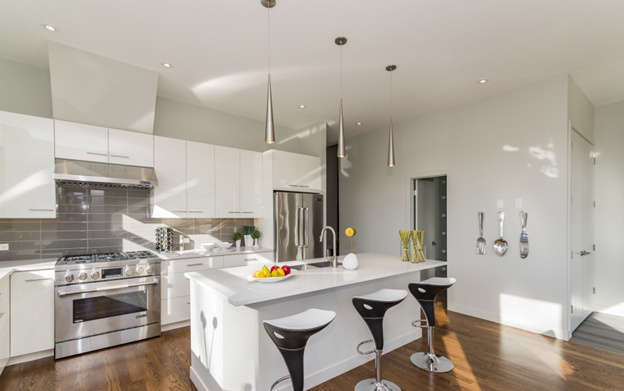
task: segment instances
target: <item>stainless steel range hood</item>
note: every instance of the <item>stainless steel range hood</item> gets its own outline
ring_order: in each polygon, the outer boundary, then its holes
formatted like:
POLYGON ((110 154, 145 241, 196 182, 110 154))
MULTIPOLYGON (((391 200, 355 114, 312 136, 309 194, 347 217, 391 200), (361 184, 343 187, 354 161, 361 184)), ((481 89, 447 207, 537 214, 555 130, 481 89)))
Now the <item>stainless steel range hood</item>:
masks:
POLYGON ((128 188, 143 188, 151 189, 157 185, 157 180, 154 169, 149 167, 130 166, 114 164, 63 159, 55 159, 55 165, 54 178, 57 183, 64 185, 77 185, 85 187, 92 186, 98 186, 128 188))

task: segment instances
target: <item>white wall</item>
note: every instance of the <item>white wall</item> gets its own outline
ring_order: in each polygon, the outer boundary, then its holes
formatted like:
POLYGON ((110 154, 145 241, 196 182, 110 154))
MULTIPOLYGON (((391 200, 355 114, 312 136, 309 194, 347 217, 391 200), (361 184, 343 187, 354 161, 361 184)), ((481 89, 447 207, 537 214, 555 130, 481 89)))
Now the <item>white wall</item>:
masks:
POLYGON ((52 118, 52 110, 51 93, 49 72, 46 70, 9 61, 0 58, 0 110, 5 111, 48 118, 52 118))
POLYGON ((622 259, 622 239, 624 235, 624 102, 620 102, 595 108, 595 127, 596 139, 595 150, 597 158, 595 169, 596 219, 596 286, 595 305, 597 310, 607 313, 624 316, 624 263, 622 259))
POLYGON ((412 177, 448 174, 448 273, 459 280, 449 292, 449 309, 455 311, 545 334, 567 338, 567 268, 567 210, 568 76, 564 75, 555 78, 403 123, 395 125, 395 150, 398 165, 393 169, 386 167, 387 129, 348 140, 348 157, 343 161, 340 182, 340 232, 349 225, 357 229, 356 250, 399 254, 398 229, 410 228, 409 182, 412 177), (511 245, 506 255, 501 257, 494 254, 490 245, 498 236, 496 215, 498 199, 504 202, 502 210, 506 212, 505 237, 511 245), (518 243, 520 224, 518 214, 521 209, 529 213, 528 230, 531 250, 528 259, 519 258, 518 243), (475 255, 478 211, 485 212, 484 235, 488 242, 488 254, 484 256, 475 255), (514 200, 522 199, 523 208, 515 208, 514 200))

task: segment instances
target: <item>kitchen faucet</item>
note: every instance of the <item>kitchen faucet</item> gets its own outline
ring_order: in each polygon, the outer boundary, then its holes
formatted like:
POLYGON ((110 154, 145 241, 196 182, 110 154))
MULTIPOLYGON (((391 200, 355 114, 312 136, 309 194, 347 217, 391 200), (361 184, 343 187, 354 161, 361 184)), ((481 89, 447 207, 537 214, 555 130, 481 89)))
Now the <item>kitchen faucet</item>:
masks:
POLYGON ((326 230, 330 230, 332 232, 333 236, 333 261, 332 266, 333 268, 337 268, 337 264, 336 245, 336 233, 334 229, 330 226, 327 226, 322 229, 319 239, 319 243, 320 241, 322 244, 323 238, 323 234, 324 234, 326 230))

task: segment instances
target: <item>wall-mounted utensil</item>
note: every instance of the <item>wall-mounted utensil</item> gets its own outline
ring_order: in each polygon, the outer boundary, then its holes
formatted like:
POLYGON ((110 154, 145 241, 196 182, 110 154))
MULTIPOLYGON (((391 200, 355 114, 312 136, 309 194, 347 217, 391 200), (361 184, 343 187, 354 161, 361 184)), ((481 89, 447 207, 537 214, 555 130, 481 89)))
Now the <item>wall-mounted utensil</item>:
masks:
POLYGON ((494 251, 500 256, 504 255, 508 248, 508 242, 503 239, 503 230, 505 213, 502 211, 498 211, 499 229, 499 233, 500 237, 494 241, 493 246, 494 251))
POLYGON ((486 254, 486 241, 483 236, 483 221, 484 213, 482 212, 478 212, 479 236, 480 235, 477 240, 476 249, 476 253, 480 255, 482 255, 486 254))
POLYGON ((526 230, 528 215, 525 211, 520 211, 520 218, 522 231, 520 235, 520 257, 523 259, 527 257, 529 252, 529 248, 528 237, 526 230))

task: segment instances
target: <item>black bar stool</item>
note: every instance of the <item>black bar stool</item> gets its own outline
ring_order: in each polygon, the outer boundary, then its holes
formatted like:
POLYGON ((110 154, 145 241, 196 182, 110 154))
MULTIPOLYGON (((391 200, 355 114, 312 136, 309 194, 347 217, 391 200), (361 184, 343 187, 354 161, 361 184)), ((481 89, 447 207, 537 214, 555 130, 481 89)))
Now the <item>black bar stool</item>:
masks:
POLYGON ((271 386, 270 391, 281 382, 291 378, 293 391, 304 391, 304 350, 308 339, 314 334, 320 331, 332 322, 336 314, 336 312, 317 309, 309 309, 297 314, 272 320, 266 320, 263 322, 265 329, 274 343, 278 348, 284 359, 290 376, 285 376, 279 379, 271 386))
POLYGON ((357 383, 355 387, 355 391, 401 391, 400 387, 389 381, 382 379, 381 372, 382 368, 381 363, 382 352, 384 347, 383 326, 384 315, 387 310, 403 301, 407 295, 407 291, 403 290, 389 289, 381 289, 373 293, 363 296, 357 296, 352 299, 353 305, 364 320, 369 328, 374 339, 372 339, 361 342, 357 347, 358 353, 363 355, 375 353, 375 361, 376 377, 363 380, 357 383), (360 351, 360 347, 365 344, 375 341, 375 349, 364 352, 360 351))
POLYGON ((433 339, 435 323, 435 300, 438 294, 452 286, 457 280, 453 278, 446 278, 434 277, 421 282, 408 284, 409 290, 416 299, 421 307, 425 315, 425 319, 416 320, 411 324, 415 327, 427 328, 428 346, 428 352, 417 352, 410 357, 411 362, 416 366, 424 370, 431 372, 446 372, 451 371, 454 367, 453 363, 446 357, 434 355, 433 339))

